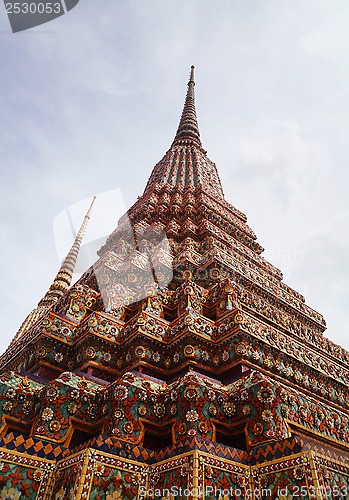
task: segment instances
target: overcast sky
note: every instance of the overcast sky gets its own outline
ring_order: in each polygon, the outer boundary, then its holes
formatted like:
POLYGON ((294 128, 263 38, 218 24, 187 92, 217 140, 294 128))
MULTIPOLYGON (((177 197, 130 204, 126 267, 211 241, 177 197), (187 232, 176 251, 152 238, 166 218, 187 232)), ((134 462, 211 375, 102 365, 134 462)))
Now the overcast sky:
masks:
MULTIPOLYGON (((184 100, 190 65, 196 65, 196 102, 202 140, 209 157, 217 164, 227 200, 245 213, 261 244, 266 248, 265 257, 282 270, 287 283, 305 295, 308 304, 323 314, 329 327, 325 335, 349 349, 349 268, 348 263, 349 109, 349 1, 312 0, 214 0, 81 0, 74 9, 57 20, 29 31, 12 34, 4 7, 0 7, 0 72, 1 230, 1 330, 0 351, 4 350, 27 315, 45 293, 59 267, 52 222, 62 210, 95 194, 113 190, 122 196, 127 207, 142 193, 152 168, 169 147, 176 131, 184 100)), ((103 212, 111 227, 115 227, 119 215, 112 202, 103 212)))

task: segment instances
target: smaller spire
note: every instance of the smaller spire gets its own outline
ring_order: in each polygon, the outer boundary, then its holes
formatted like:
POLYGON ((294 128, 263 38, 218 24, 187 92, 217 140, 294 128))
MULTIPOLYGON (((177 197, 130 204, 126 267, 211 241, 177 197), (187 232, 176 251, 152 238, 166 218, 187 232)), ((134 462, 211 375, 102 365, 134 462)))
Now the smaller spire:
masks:
POLYGON ((64 260, 62 265, 49 289, 45 295, 40 301, 35 309, 33 309, 21 326, 14 339, 15 341, 19 338, 35 324, 38 320, 42 318, 47 311, 67 292, 71 284, 72 278, 78 255, 84 234, 91 215, 92 210, 96 197, 94 196, 75 239, 73 244, 64 260))
POLYGON ((87 225, 89 221, 96 196, 94 196, 87 213, 86 214, 79 230, 77 234, 74 242, 65 259, 50 288, 38 305, 41 306, 50 307, 54 305, 59 299, 70 287, 74 270, 81 244, 87 225))
POLYGON ((180 139, 187 139, 194 140, 197 144, 201 146, 200 134, 197 120, 195 104, 195 93, 194 89, 195 85, 194 71, 195 67, 191 66, 190 74, 185 102, 178 129, 175 137, 174 142, 178 141, 180 139))

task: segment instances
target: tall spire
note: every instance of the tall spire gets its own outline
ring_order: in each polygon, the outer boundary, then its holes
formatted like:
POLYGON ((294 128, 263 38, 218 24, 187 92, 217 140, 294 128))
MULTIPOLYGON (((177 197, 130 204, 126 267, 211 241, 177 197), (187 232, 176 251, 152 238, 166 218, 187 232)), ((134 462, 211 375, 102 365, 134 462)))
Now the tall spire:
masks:
POLYGON ((191 65, 190 79, 189 77, 188 88, 184 106, 180 121, 174 141, 175 142, 181 139, 188 139, 193 140, 201 146, 200 134, 197 120, 195 104, 195 93, 194 89, 195 85, 194 72, 195 67, 191 65))
POLYGON ((94 196, 72 246, 63 262, 61 267, 49 289, 45 295, 40 301, 35 309, 31 311, 31 312, 21 326, 16 335, 14 341, 20 337, 42 317, 68 290, 71 284, 72 278, 78 255, 84 234, 91 215, 92 210, 96 197, 94 196))
POLYGON ((176 135, 170 148, 162 159, 154 167, 143 194, 143 201, 148 196, 152 196, 155 186, 162 186, 167 185, 168 187, 185 186, 190 186, 202 189, 208 194, 216 199, 223 199, 224 196, 216 165, 207 157, 206 152, 202 147, 196 113, 194 86, 195 88, 194 73, 194 67, 192 65, 188 84, 188 88, 182 113, 176 135))
POLYGON ((61 267, 48 291, 38 305, 41 306, 50 307, 54 305, 65 292, 69 289, 81 244, 87 225, 91 215, 92 210, 96 197, 95 195, 86 214, 73 244, 66 257, 61 267))

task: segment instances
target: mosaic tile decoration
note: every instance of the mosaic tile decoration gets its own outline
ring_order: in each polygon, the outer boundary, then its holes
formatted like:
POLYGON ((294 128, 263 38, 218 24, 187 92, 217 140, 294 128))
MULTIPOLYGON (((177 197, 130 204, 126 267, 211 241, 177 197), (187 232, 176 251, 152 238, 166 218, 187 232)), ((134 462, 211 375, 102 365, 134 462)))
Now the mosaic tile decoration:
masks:
POLYGON ((86 215, 74 243, 48 291, 24 322, 0 361, 0 499, 60 500, 64 498, 93 500, 202 498, 222 500, 251 498, 249 491, 256 490, 255 497, 287 500, 301 495, 303 500, 348 498, 349 416, 349 353, 324 337, 325 323, 322 315, 308 306, 303 296, 283 282, 282 272, 262 257, 263 251, 245 215, 225 200, 217 169, 202 147, 195 107, 193 67, 180 123, 172 145, 152 171, 143 194, 126 213, 98 253, 100 259, 71 287, 71 281, 76 259, 94 202, 86 215))

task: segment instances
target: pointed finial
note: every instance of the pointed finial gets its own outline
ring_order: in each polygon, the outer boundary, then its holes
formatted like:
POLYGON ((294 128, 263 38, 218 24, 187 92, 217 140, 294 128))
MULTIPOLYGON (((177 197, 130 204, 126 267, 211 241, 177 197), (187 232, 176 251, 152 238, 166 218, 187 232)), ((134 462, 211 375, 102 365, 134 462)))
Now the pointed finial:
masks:
POLYGON ((175 142, 181 139, 188 139, 194 141, 197 145, 201 146, 200 134, 197 120, 195 104, 195 97, 194 86, 195 88, 194 71, 195 68, 192 64, 191 68, 189 80, 187 93, 183 110, 178 128, 174 141, 175 142))
POLYGON ((195 67, 193 64, 191 67, 190 78, 188 84, 191 82, 194 83, 195 86, 194 72, 195 68, 195 67))

